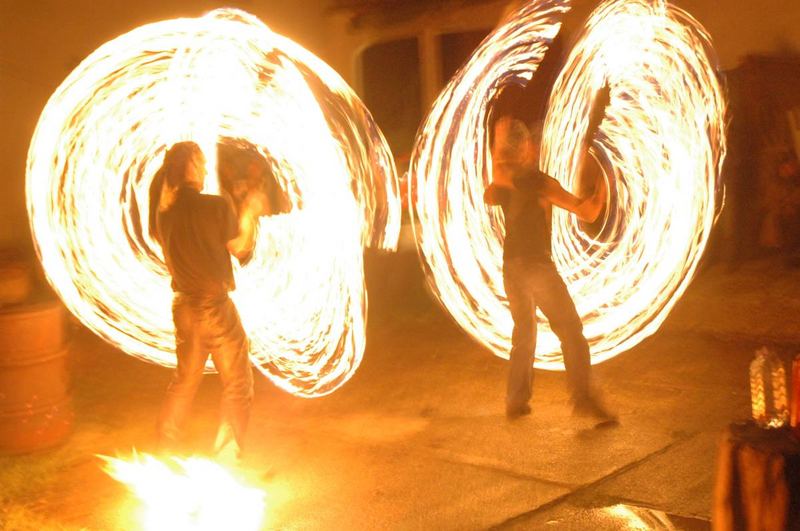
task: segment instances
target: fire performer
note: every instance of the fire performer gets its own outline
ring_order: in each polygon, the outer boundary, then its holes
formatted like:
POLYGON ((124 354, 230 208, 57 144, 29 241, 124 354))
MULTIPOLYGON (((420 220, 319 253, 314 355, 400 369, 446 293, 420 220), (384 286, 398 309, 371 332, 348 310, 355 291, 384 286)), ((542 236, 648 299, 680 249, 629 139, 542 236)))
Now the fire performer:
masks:
MULTIPOLYGON (((525 90, 512 84, 503 90, 495 103, 491 143, 492 163, 492 182, 485 192, 484 200, 490 205, 499 205, 504 213, 506 229, 503 259, 503 279, 513 321, 512 343, 506 400, 506 414, 510 419, 529 414, 536 340, 536 307, 540 308, 560 341, 575 414, 592 417, 602 422, 614 421, 614 417, 599 402, 590 385, 590 354, 588 342, 583 334, 583 325, 568 291, 551 258, 551 214, 553 205, 571 211, 581 220, 592 223, 598 218, 606 203, 607 189, 601 174, 594 174, 594 192, 583 200, 565 190, 558 181, 539 170, 541 122, 529 128, 521 118, 518 105, 508 105, 525 97, 525 90)), ((603 116, 608 95, 606 88, 596 98, 583 150, 587 152, 591 140, 603 116)), ((582 177, 588 172, 581 170, 582 177)))
POLYGON ((218 458, 236 461, 240 456, 253 394, 253 380, 248 354, 249 344, 237 311, 227 292, 235 289, 231 260, 231 254, 244 261, 254 248, 256 219, 264 209, 263 199, 258 193, 250 194, 245 200, 238 219, 228 200, 220 196, 201 194, 205 178, 205 157, 195 142, 181 142, 173 145, 167 152, 150 198, 157 199, 156 234, 161 244, 175 294, 172 307, 176 338, 177 369, 168 388, 158 421, 159 446, 161 450, 175 449, 180 443, 182 428, 201 380, 209 352, 222 381, 221 420, 215 443, 215 452, 218 458))

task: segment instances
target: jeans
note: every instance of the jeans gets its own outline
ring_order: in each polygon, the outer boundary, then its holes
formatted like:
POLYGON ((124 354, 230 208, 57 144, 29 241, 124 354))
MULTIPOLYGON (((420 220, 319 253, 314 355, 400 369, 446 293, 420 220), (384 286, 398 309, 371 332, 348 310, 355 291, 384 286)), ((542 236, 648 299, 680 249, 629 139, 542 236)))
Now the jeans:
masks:
POLYGON ((503 271, 505 288, 513 321, 512 346, 510 356, 510 368, 507 386, 507 406, 514 407, 527 404, 531 397, 536 336, 536 310, 538 306, 547 318, 551 328, 561 342, 568 383, 574 401, 589 397, 590 356, 589 345, 583 334, 583 326, 571 297, 553 262, 549 260, 538 261, 516 258, 505 261, 503 271))
POLYGON ((241 450, 242 442, 247 426, 253 394, 253 378, 248 355, 249 345, 236 308, 227 294, 211 296, 198 296, 176 293, 173 303, 173 318, 176 330, 176 341, 177 367, 166 394, 159 418, 158 427, 160 442, 167 444, 175 444, 179 439, 194 397, 201 382, 206 361, 210 354, 222 381, 221 420, 215 446, 216 451, 233 444, 237 453, 241 450))

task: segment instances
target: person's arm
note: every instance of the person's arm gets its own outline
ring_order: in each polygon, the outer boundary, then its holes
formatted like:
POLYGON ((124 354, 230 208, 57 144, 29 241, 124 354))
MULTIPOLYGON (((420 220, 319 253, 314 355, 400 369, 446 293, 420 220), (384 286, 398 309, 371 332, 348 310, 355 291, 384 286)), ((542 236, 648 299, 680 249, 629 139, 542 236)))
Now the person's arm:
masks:
POLYGON ((235 237, 227 241, 226 245, 229 252, 231 254, 241 261, 245 260, 252 252, 255 245, 255 231, 258 217, 264 209, 264 205, 261 197, 257 194, 252 194, 245 199, 238 220, 238 230, 235 237))
POLYGON ((484 202, 488 205, 492 206, 496 206, 498 203, 494 193, 493 185, 490 184, 485 190, 483 196, 484 202))
POLYGON ((238 233, 236 237, 228 241, 226 245, 229 252, 231 254, 241 261, 251 254, 255 244, 255 227, 256 221, 254 217, 243 213, 239 218, 238 233))
POLYGON ((499 185, 495 183, 491 183, 483 193, 483 202, 490 206, 498 206, 502 205, 504 200, 508 197, 508 188, 499 185))
POLYGON ((587 182, 592 176, 596 181, 598 177, 590 175, 594 170, 594 165, 588 162, 593 141, 601 123, 605 116, 606 109, 610 102, 610 90, 608 85, 604 85, 596 94, 589 115, 589 122, 581 151, 579 154, 580 159, 577 166, 576 171, 579 183, 587 182))
POLYGON ((589 151, 595 134, 605 115, 605 111, 610 101, 610 91, 608 86, 604 85, 596 94, 589 117, 589 122, 578 167, 579 182, 594 181, 593 194, 584 198, 580 198, 564 189, 559 182, 549 176, 545 181, 540 193, 553 204, 574 213, 580 220, 591 223, 597 220, 606 203, 608 192, 606 183, 603 175, 596 164, 587 164, 587 159, 590 155, 589 151))
POLYGON ((605 116, 605 112, 610 102, 610 87, 606 84, 598 90, 591 108, 589 118, 589 123, 587 129, 587 134, 584 141, 587 149, 591 144, 593 138, 605 116))
POLYGON ((595 188, 593 194, 586 198, 579 198, 563 188, 559 182, 551 177, 546 177, 539 191, 540 195, 550 202, 554 205, 574 213, 580 220, 591 223, 597 220, 605 205, 607 196, 606 187, 601 175, 595 182, 595 188))

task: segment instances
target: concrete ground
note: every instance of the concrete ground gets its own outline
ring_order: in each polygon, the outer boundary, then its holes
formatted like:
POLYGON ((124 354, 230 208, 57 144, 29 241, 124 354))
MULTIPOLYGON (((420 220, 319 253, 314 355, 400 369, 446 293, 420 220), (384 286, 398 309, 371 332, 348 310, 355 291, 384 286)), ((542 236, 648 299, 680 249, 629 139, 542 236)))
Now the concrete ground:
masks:
MULTIPOLYGON (((249 477, 267 493, 266 529, 709 529, 717 445, 724 426, 749 415, 748 365, 755 349, 765 343, 790 359, 800 338, 800 270, 785 269, 775 258, 745 263, 734 272, 720 265, 704 269, 658 333, 628 352, 593 369, 608 405, 620 415, 620 426, 600 429, 570 416, 563 374, 536 371, 532 416, 509 422, 504 415, 503 394, 507 365, 474 342, 413 285, 419 279, 411 272, 386 289, 393 297, 373 296, 367 349, 362 366, 351 381, 331 396, 310 401, 289 396, 258 377, 246 465, 249 477)), ((136 529, 136 505, 122 487, 103 473, 96 455, 152 449, 154 420, 170 371, 126 357, 86 331, 78 329, 72 351, 76 417, 73 436, 58 450, 0 460, 0 519, 8 529, 136 529)), ((216 377, 207 377, 197 398, 190 433, 198 451, 208 450, 215 428, 219 387, 216 377)))

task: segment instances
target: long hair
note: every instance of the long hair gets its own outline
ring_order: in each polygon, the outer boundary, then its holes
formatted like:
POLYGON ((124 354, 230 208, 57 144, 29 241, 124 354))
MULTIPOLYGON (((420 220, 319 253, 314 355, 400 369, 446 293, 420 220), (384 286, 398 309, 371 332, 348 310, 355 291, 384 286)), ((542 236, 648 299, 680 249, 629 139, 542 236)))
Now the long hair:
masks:
POLYGON ((188 165, 192 163, 195 156, 202 154, 200 147, 193 141, 183 141, 172 145, 165 154, 163 163, 152 181, 149 191, 150 206, 149 213, 149 232, 155 239, 160 240, 157 230, 157 213, 165 211, 171 207, 175 200, 177 190, 185 181, 188 165))
POLYGON ((159 172, 164 172, 165 183, 172 188, 176 188, 184 183, 188 165, 191 164, 195 156, 203 154, 200 148, 195 142, 189 141, 182 141, 171 146, 165 155, 163 164, 159 172))

